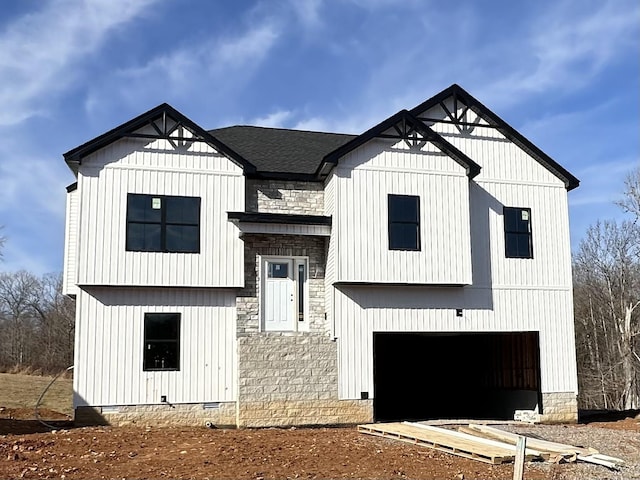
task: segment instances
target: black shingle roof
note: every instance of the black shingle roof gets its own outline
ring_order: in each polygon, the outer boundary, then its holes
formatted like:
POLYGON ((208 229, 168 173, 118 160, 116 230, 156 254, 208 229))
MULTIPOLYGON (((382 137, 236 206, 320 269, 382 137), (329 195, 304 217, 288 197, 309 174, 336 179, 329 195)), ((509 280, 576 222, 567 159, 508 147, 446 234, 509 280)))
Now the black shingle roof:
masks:
POLYGON ((256 167, 258 172, 281 173, 288 173, 310 175, 314 174, 322 161, 324 156, 352 140, 356 135, 293 130, 251 126, 233 126, 211 130, 208 132, 256 167))

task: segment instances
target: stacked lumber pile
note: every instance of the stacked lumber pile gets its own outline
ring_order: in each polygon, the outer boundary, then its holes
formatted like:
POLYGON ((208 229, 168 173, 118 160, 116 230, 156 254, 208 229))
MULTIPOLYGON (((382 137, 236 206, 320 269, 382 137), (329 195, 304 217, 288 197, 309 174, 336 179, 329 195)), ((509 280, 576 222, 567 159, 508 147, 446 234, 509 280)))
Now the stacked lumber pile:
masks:
MULTIPOLYGON (((404 422, 396 423, 358 425, 358 432, 390 438, 423 446, 447 453, 492 464, 514 462, 517 452, 518 440, 523 438, 523 436, 485 425, 472 424, 461 427, 456 431, 419 423, 404 422)), ((524 459, 530 461, 545 461, 559 463, 582 461, 597 464, 616 470, 625 463, 621 459, 604 455, 593 449, 546 441, 526 436, 525 441, 524 459)))

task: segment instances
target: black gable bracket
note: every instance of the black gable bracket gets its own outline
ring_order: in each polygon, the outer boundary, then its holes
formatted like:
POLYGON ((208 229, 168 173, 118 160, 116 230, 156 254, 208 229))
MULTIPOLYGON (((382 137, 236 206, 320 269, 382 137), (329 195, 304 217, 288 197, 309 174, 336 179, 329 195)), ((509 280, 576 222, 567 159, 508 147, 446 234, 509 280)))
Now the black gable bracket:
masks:
POLYGON ((505 121, 457 84, 453 84, 438 94, 410 110, 415 115, 420 115, 425 111, 435 106, 440 105, 447 115, 447 119, 421 118, 427 122, 452 123, 462 132, 471 130, 475 127, 479 126, 497 129, 503 135, 530 155, 565 183, 566 190, 571 190, 579 186, 579 180, 505 121), (466 114, 467 109, 472 110, 478 117, 476 122, 465 122, 462 113, 466 114), (454 112, 448 112, 444 103, 446 99, 452 97, 454 102, 454 112), (460 114, 456 114, 459 102, 463 103, 465 106, 460 114), (488 125, 478 124, 479 119, 486 121, 488 125))
POLYGON ((207 144, 242 168, 245 174, 253 174, 256 170, 255 166, 212 135, 168 104, 164 103, 117 127, 69 151, 63 155, 68 165, 75 171, 82 162, 83 158, 97 151, 122 138, 166 139, 176 148, 183 147, 194 142, 203 142, 207 144), (151 126, 155 133, 137 133, 144 126, 151 126), (184 136, 184 130, 189 131, 193 136, 184 136))
POLYGON ((481 167, 439 134, 429 127, 412 113, 406 110, 402 110, 325 156, 320 166, 316 172, 317 178, 325 178, 333 167, 337 165, 339 159, 348 153, 374 138, 386 138, 404 140, 410 148, 420 148, 427 142, 431 143, 448 156, 464 167, 469 178, 473 178, 480 173, 481 167), (391 129, 395 130, 395 134, 384 133, 391 129))

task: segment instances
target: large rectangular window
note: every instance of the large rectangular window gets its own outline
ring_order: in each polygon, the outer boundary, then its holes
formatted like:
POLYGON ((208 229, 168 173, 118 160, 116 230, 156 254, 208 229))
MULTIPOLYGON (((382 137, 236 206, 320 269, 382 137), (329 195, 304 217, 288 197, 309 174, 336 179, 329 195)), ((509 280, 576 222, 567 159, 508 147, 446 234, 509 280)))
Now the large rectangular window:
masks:
POLYGON ((526 208, 503 207, 505 238, 505 254, 507 258, 533 258, 531 220, 531 208, 526 208))
POLYGON ((408 195, 396 195, 388 194, 389 250, 420 250, 420 197, 408 195))
POLYGON ((180 332, 180 313, 145 313, 144 320, 144 339, 143 370, 147 371, 156 370, 179 370, 180 332))
POLYGON ((186 197, 136 194, 129 193, 127 201, 126 251, 172 252, 193 253, 200 253, 200 197, 186 197))

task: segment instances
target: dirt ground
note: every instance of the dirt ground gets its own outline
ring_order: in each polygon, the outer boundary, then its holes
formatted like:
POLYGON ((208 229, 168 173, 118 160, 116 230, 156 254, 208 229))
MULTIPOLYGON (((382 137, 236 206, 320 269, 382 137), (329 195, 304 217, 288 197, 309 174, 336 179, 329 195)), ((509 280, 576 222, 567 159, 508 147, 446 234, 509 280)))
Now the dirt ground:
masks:
MULTIPOLYGON (((0 478, 123 479, 189 478, 202 479, 358 478, 365 479, 512 479, 512 464, 494 466, 404 443, 357 433, 355 428, 273 429, 222 430, 199 428, 99 427, 73 429, 68 422, 57 423, 58 429, 53 431, 34 421, 32 409, 4 409, 0 411, 0 478)), ((601 421, 585 425, 552 427, 567 441, 590 435, 610 435, 616 439, 628 436, 622 443, 631 446, 632 450, 601 452, 624 457, 640 452, 640 424, 637 419, 629 418, 611 422, 601 421)), ((589 470, 583 470, 581 465, 554 465, 528 463, 525 469, 525 479, 637 478, 635 469, 616 473, 599 466, 588 465, 589 470)), ((43 411, 44 417, 61 421, 67 417, 50 411, 43 411)))

